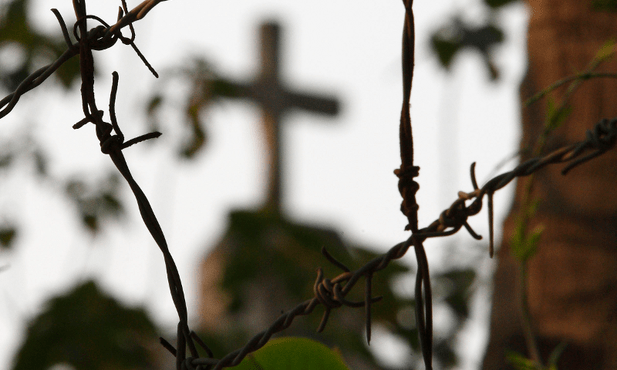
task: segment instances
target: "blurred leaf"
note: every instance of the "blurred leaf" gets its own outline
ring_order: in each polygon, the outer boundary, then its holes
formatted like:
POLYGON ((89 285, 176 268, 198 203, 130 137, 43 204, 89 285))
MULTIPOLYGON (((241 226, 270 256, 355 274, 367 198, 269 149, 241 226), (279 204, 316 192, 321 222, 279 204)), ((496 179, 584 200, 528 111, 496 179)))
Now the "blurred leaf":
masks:
POLYGON ((187 109, 187 115, 189 122, 190 129, 189 132, 188 139, 184 145, 181 152, 182 156, 189 159, 192 158, 203 149, 207 141, 206 134, 202 126, 202 122, 200 120, 200 106, 192 106, 187 109))
POLYGON ((124 214, 124 208, 119 199, 119 186, 117 174, 111 173, 102 180, 98 181, 93 185, 88 184, 79 179, 73 179, 66 182, 65 189, 67 194, 77 207, 83 226, 94 234, 100 232, 101 220, 110 219, 117 219, 124 214))
POLYGON ((246 357, 237 367, 238 370, 291 370, 295 369, 310 370, 347 370, 349 369, 345 364, 339 353, 316 341, 305 338, 295 337, 286 337, 272 340, 262 348, 246 357))
POLYGON ((443 36, 435 34, 432 39, 432 45, 433 49, 436 53, 440 61, 441 65, 447 69, 450 67, 454 57, 461 48, 462 46, 460 42, 450 40, 443 36))
POLYGON ((591 9, 595 11, 606 12, 613 12, 617 11, 617 0, 592 0, 591 5, 591 9))
POLYGON ((45 310, 29 324, 25 339, 15 358, 13 370, 47 369, 61 363, 68 364, 78 370, 113 369, 144 369, 153 367, 153 361, 147 348, 157 340, 157 330, 143 309, 127 308, 99 290, 94 282, 90 281, 76 287, 65 295, 54 298, 47 302, 45 310))
POLYGON ((434 347, 434 351, 435 359, 437 359, 442 368, 453 368, 458 363, 458 359, 456 354, 454 350, 455 347, 453 341, 449 338, 441 339, 435 340, 434 347))
POLYGON ((521 262, 525 262, 532 258, 536 254, 538 245, 543 231, 543 226, 538 226, 530 233, 528 233, 524 230, 516 230, 513 236, 511 243, 511 250, 514 256, 521 262))
POLYGON ((106 209, 108 213, 116 215, 121 213, 123 210, 122 204, 120 202, 116 197, 116 195, 110 192, 104 192, 101 196, 101 200, 104 208, 106 209))
POLYGON ((35 166, 37 173, 39 176, 46 177, 48 173, 47 170, 48 165, 47 164, 48 160, 45 154, 37 147, 35 147, 33 154, 34 158, 35 166))
MULTIPOLYGON (((13 0, 2 5, 0 12, 3 16, 0 20, 0 50, 13 54, 18 51, 23 55, 15 66, 0 68, 0 82, 8 91, 14 91, 17 87, 26 77, 46 63, 50 63, 61 55, 68 48, 62 36, 59 25, 54 35, 47 35, 36 32, 29 22, 28 16, 29 0, 13 0)), ((63 87, 68 88, 80 77, 78 57, 68 61, 54 74, 63 87)))
POLYGON ((8 167, 13 163, 14 155, 12 152, 8 151, 0 154, 0 168, 4 169, 8 167))
MULTIPOLYGON (((190 60, 189 64, 180 68, 180 72, 175 74, 175 78, 188 84, 188 94, 184 106, 180 109, 186 120, 183 126, 183 133, 184 139, 180 146, 178 153, 182 159, 192 159, 204 150, 208 142, 207 123, 203 117, 207 117, 208 109, 222 98, 239 98, 247 95, 247 89, 229 80, 223 78, 217 74, 208 61, 201 57, 197 57, 190 60)), ((155 130, 159 124, 158 116, 168 101, 174 100, 167 97, 163 88, 150 96, 146 109, 150 122, 155 130)), ((168 105, 176 107, 178 105, 174 103, 168 105)))
POLYGON ((82 213, 82 221, 85 226, 93 233, 95 233, 99 230, 99 226, 97 216, 92 214, 88 214, 84 213, 83 215, 82 213))
POLYGON ((541 368, 536 365, 535 361, 528 359, 522 355, 514 351, 510 351, 506 356, 506 361, 512 365, 517 370, 540 370, 541 368))
MULTIPOLYGON (((80 78, 80 69, 79 58, 73 57, 64 63, 54 74, 54 75, 65 89, 69 89, 75 81, 80 78)), ((61 51, 64 52, 64 50, 61 51)))
POLYGON ((568 344, 567 342, 563 341, 558 344, 551 353, 550 355, 547 363, 549 367, 549 370, 557 370, 557 363, 559 359, 565 350, 568 344))
POLYGON ((17 234, 17 230, 14 226, 5 225, 0 227, 0 247, 3 249, 9 249, 11 248, 17 234))
POLYGON ((461 50, 470 49, 479 52, 484 60, 492 80, 498 79, 498 71, 493 62, 490 53, 491 49, 502 42, 504 38, 503 31, 497 26, 489 23, 484 25, 477 26, 465 23, 461 18, 455 17, 449 23, 432 34, 431 41, 432 49, 436 54, 441 64, 444 68, 449 69, 455 57, 461 50))
POLYGON ((555 105, 554 101, 551 97, 547 97, 547 108, 546 112, 547 118, 547 124, 545 130, 551 131, 561 126, 562 123, 569 117, 573 110, 572 106, 565 106, 557 108, 555 105))
POLYGON ((153 114, 159 109, 162 104, 163 100, 163 96, 159 94, 156 94, 151 97, 150 98, 147 107, 146 111, 148 115, 152 115, 153 114))
POLYGON ((605 42, 596 54, 594 58, 593 63, 600 63, 608 60, 612 58, 615 54, 615 40, 612 39, 605 42))
POLYGON ((511 3, 517 2, 519 0, 484 0, 485 4, 489 6, 491 8, 498 8, 507 5, 511 3))
POLYGON ((470 269, 466 269, 462 270, 452 270, 438 276, 438 278, 444 278, 448 280, 452 286, 452 288, 446 295, 444 300, 453 311, 457 317, 458 320, 463 320, 469 316, 469 298, 471 294, 470 288, 475 279, 476 274, 474 270, 470 269))

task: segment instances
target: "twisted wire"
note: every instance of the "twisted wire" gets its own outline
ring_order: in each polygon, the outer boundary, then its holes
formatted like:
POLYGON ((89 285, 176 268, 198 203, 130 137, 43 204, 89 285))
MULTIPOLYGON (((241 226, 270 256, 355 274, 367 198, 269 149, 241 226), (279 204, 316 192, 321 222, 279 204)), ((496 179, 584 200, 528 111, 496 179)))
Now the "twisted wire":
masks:
POLYGON ((562 171, 563 176, 574 168, 614 148, 617 140, 617 118, 599 120, 591 130, 587 130, 585 139, 581 141, 558 149, 544 156, 530 159, 520 164, 512 170, 496 176, 487 182, 482 188, 478 188, 475 176, 475 161, 470 168, 470 175, 474 190, 470 192, 459 192, 458 197, 449 208, 443 211, 438 219, 418 232, 419 236, 428 237, 435 237, 452 235, 463 227, 476 239, 482 239, 473 230, 467 222, 468 217, 475 215, 482 209, 482 202, 485 194, 488 198, 490 239, 489 244, 489 251, 491 258, 494 252, 493 209, 492 197, 495 192, 504 187, 516 178, 528 176, 550 164, 569 163, 562 171), (468 207, 465 202, 469 200, 474 200, 468 207))
MULTIPOLYGON (((475 233, 467 223, 468 217, 478 214, 482 207, 482 200, 485 195, 489 197, 518 177, 528 176, 550 164, 572 162, 562 171, 564 175, 571 169, 596 157, 613 148, 617 140, 617 118, 609 120, 605 119, 598 122, 593 129, 588 131, 585 140, 559 149, 544 156, 531 159, 521 164, 514 169, 496 176, 487 182, 482 188, 478 188, 474 173, 475 163, 471 165, 471 176, 474 192, 459 192, 459 198, 453 202, 451 206, 443 211, 438 219, 425 228, 420 229, 407 240, 397 244, 382 255, 375 258, 353 272, 346 266, 332 257, 326 250, 322 249, 325 258, 335 266, 343 270, 341 274, 331 279, 324 277, 322 269, 318 269, 314 290, 315 296, 283 314, 267 329, 255 335, 245 346, 226 355, 220 359, 211 358, 186 358, 187 368, 197 368, 197 366, 211 366, 216 370, 237 365, 249 354, 257 350, 267 343, 271 336, 289 327, 296 317, 311 314, 317 305, 324 305, 324 313, 317 331, 324 330, 331 310, 344 306, 356 308, 368 307, 382 298, 373 296, 370 288, 371 276, 388 266, 391 261, 403 257, 410 247, 416 247, 420 241, 430 238, 445 236, 454 234, 465 227, 475 239, 482 238, 475 233), (366 279, 364 302, 351 302, 344 298, 362 277, 366 279), (465 202, 469 200, 474 200, 468 207, 465 202)), ((422 324, 425 332, 432 332, 432 321, 426 317, 418 322, 418 330, 422 324)), ((368 314, 366 323, 367 335, 370 331, 371 322, 368 314)), ((431 298, 424 295, 417 303, 420 308, 422 300, 431 298)), ((422 253, 424 248, 414 248, 416 252, 422 253)), ((417 259, 424 262, 425 258, 421 257, 417 259)), ((489 221, 492 227, 492 217, 489 221)))
MULTIPOLYGON (((85 17, 97 20, 103 24, 87 34, 88 44, 92 50, 104 50, 113 46, 118 39, 121 39, 124 43, 131 45, 141 59, 153 73, 157 76, 153 69, 145 59, 134 43, 134 31, 131 30, 133 36, 129 39, 122 36, 121 29, 127 26, 131 27, 134 22, 141 19, 155 6, 159 3, 166 0, 145 0, 130 11, 126 12, 126 4, 123 4, 124 10, 120 15, 117 21, 114 25, 109 26, 98 17, 90 15, 85 17), (131 40, 127 43, 126 40, 131 40)), ((80 53, 79 46, 79 41, 75 43, 71 41, 67 27, 57 9, 51 9, 60 24, 62 33, 68 48, 60 57, 53 62, 38 69, 21 82, 15 90, 0 100, 0 119, 4 117, 12 111, 21 97, 29 91, 37 87, 56 71, 60 66, 73 57, 80 53)), ((73 0, 74 7, 80 7, 85 0, 73 0)), ((79 21, 75 23, 74 31, 78 26, 79 21)), ((81 38, 75 34, 76 39, 81 38)))
POLYGON ((470 173, 473 192, 458 192, 458 199, 427 227, 418 230, 415 194, 419 187, 414 179, 419 173, 419 168, 413 165, 413 146, 409 105, 413 72, 414 41, 412 0, 403 0, 406 12, 403 36, 403 104, 401 114, 401 167, 395 172, 399 179, 399 189, 403 198, 402 211, 407 216, 412 234, 406 241, 399 243, 353 272, 322 248, 322 253, 327 260, 344 272, 331 279, 324 277, 322 269, 318 269, 314 287, 314 297, 300 304, 282 315, 267 329, 254 336, 245 346, 217 360, 207 346, 188 326, 188 316, 184 293, 178 271, 160 226, 146 196, 132 176, 122 152, 125 148, 142 141, 158 137, 161 133, 153 132, 126 141, 117 121, 115 107, 119 76, 114 71, 109 103, 110 122, 103 121, 103 112, 97 109, 94 97, 94 71, 92 50, 101 50, 111 47, 118 40, 133 46, 147 66, 152 69, 134 44, 135 35, 131 22, 141 19, 156 5, 164 0, 146 0, 129 12, 123 0, 116 25, 110 26, 101 19, 86 13, 85 0, 73 0, 77 20, 73 28, 73 35, 79 41, 71 43, 68 29, 57 10, 52 10, 59 21, 68 50, 53 63, 36 71, 23 81, 14 92, 0 101, 0 119, 9 113, 23 94, 39 85, 63 63, 75 55, 79 55, 82 81, 81 93, 84 118, 72 126, 78 129, 92 122, 103 153, 109 156, 129 185, 136 199, 142 219, 164 256, 171 295, 179 317, 176 348, 161 337, 161 344, 176 357, 176 369, 219 369, 237 365, 249 354, 264 346, 274 334, 288 328, 296 317, 311 314, 318 305, 324 305, 324 312, 317 331, 325 330, 331 310, 345 306, 356 308, 364 307, 367 341, 371 340, 371 305, 381 300, 380 296, 373 297, 372 280, 374 275, 389 265, 392 260, 402 258, 413 246, 418 264, 415 292, 417 323, 426 369, 432 368, 432 298, 429 269, 423 242, 429 238, 452 235, 464 227, 475 239, 482 239, 468 224, 468 218, 481 212, 484 195, 488 197, 490 241, 489 250, 493 255, 493 194, 518 177, 528 176, 550 164, 569 163, 562 171, 564 175, 573 168, 603 154, 614 147, 617 140, 617 118, 600 120, 592 130, 587 131, 585 140, 559 149, 544 156, 528 160, 511 171, 495 176, 480 189, 475 178, 475 163, 471 164, 470 173), (364 287, 365 293, 363 302, 348 301, 345 297, 363 277, 365 282, 364 287), (131 38, 121 36, 120 29, 128 25, 131 30, 131 38), (86 29, 89 18, 101 24, 90 30, 86 29), (199 357, 197 345, 205 350, 208 357, 199 357))

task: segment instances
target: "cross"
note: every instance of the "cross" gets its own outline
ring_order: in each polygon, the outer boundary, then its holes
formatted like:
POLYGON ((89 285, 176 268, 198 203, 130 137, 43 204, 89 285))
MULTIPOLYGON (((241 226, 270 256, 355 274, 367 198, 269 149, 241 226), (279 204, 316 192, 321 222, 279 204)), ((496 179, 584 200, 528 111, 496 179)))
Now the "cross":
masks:
POLYGON ((269 158, 268 175, 268 191, 265 206, 266 210, 281 215, 281 189, 282 185, 281 172, 281 122, 284 115, 288 110, 297 109, 333 116, 337 114, 339 109, 338 100, 328 97, 322 97, 315 94, 296 92, 287 88, 280 78, 279 63, 280 59, 279 40, 280 28, 278 24, 272 22, 261 24, 261 70, 257 78, 248 83, 242 83, 220 79, 214 81, 214 87, 222 97, 246 99, 256 102, 262 110, 264 131, 266 138, 269 158))

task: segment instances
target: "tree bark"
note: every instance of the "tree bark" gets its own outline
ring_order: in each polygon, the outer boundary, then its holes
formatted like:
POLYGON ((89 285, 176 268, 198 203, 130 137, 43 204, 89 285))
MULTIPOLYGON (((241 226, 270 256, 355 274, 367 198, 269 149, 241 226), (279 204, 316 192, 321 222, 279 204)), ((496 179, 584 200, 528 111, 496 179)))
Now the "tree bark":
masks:
MULTIPOLYGON (((531 199, 540 199, 539 207, 530 227, 544 226, 538 252, 528 263, 527 291, 533 328, 544 365, 552 350, 561 342, 569 343, 558 363, 558 370, 581 369, 617 369, 617 151, 613 150, 561 176, 562 166, 553 166, 536 173, 531 199)), ((612 38, 617 40, 617 16, 613 13, 594 12, 590 0, 528 0, 531 13, 528 35, 528 72, 521 86, 521 97, 523 101, 558 80, 584 70, 605 42, 612 38)), ((509 349, 528 356, 522 330, 518 282, 519 265, 512 255, 509 245, 526 180, 520 180, 517 184, 515 199, 508 217, 504 224, 504 239, 497 255, 498 265, 494 278, 493 304, 489 342, 483 365, 484 370, 510 369, 505 357, 509 349)), ((599 119, 617 117, 617 80, 605 78, 586 81, 571 99, 573 111, 565 123, 551 136, 544 153, 584 139, 586 130, 591 128, 599 119)), ((546 102, 541 101, 528 108, 523 108, 523 135, 521 141, 522 153, 528 150, 543 129, 546 102)), ((617 63, 611 59, 596 70, 617 72, 617 63)), ((559 103, 565 92, 563 87, 550 95, 559 103)))

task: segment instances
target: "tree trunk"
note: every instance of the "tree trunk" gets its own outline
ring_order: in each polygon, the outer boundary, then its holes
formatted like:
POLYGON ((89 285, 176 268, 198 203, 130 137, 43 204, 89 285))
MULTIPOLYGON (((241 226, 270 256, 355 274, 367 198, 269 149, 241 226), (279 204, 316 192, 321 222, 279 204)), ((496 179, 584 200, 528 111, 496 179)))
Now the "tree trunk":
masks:
MULTIPOLYGON (((558 363, 559 370, 580 369, 617 369, 617 152, 613 150, 575 169, 563 177, 560 172, 564 166, 553 166, 536 173, 532 197, 541 199, 530 229, 542 224, 544 228, 538 251, 528 264, 527 292, 533 327, 542 360, 545 364, 552 350, 561 342, 569 343, 558 363)), ((522 101, 556 81, 585 69, 602 45, 611 38, 617 39, 617 16, 613 13, 593 12, 590 0, 529 0, 531 15, 528 34, 528 72, 521 86, 522 101)), ((483 365, 484 370, 510 369, 505 357, 508 350, 528 355, 522 331, 518 284, 519 265, 513 257, 508 244, 513 231, 526 180, 517 182, 515 201, 504 225, 504 241, 497 255, 498 265, 494 279, 493 307, 489 342, 483 365)), ((599 119, 617 117, 617 80, 605 78, 586 81, 571 99, 573 111, 566 122, 551 136, 544 153, 584 139, 586 130, 591 128, 599 119)), ((546 102, 541 101, 529 108, 523 108, 523 134, 520 149, 528 149, 543 129, 546 102)), ((617 63, 612 60, 601 65, 597 70, 617 72, 617 63)), ((550 95, 558 102, 564 96, 565 88, 550 95)))

